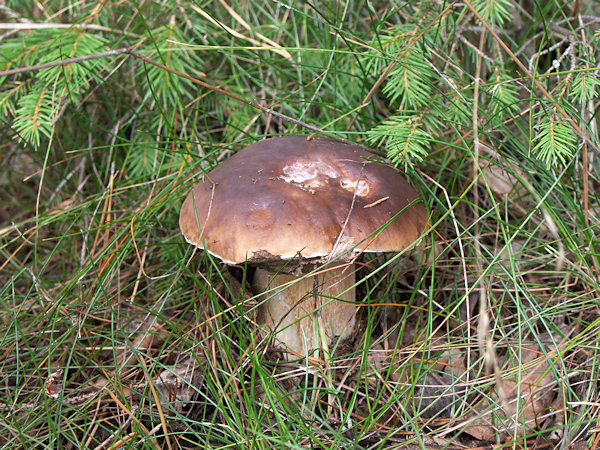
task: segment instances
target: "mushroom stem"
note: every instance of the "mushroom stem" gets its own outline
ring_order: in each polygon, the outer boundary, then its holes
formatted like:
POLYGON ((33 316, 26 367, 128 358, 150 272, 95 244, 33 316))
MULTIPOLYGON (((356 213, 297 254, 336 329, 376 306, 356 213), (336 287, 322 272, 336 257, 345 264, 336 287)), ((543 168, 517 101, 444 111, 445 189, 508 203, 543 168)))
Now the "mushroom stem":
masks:
POLYGON ((264 293, 264 300, 259 309, 258 317, 259 323, 266 325, 276 332, 277 339, 292 351, 301 354, 311 353, 316 347, 325 348, 336 338, 344 339, 352 335, 356 326, 355 286, 355 265, 342 265, 324 271, 314 276, 306 276, 306 272, 298 276, 291 274, 278 274, 259 267, 256 271, 253 281, 253 286, 257 293, 264 293), (319 289, 318 295, 314 295, 314 280, 316 276, 319 289), (329 342, 320 345, 320 338, 324 334, 329 342), (320 314, 320 320, 314 320, 317 310, 320 314), (325 330, 315 329, 320 322, 325 330))

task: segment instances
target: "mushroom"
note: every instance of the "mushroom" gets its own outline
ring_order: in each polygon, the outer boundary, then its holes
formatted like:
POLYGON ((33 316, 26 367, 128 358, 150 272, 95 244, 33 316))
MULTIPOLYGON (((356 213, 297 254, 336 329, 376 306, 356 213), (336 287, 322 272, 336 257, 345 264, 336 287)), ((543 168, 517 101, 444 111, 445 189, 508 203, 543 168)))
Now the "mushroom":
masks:
POLYGON ((204 176, 184 201, 179 220, 181 231, 188 242, 210 253, 229 265, 248 263, 256 267, 252 288, 264 298, 258 312, 258 321, 274 329, 278 340, 294 352, 302 354, 327 345, 336 338, 343 339, 353 336, 357 327, 355 299, 355 269, 349 262, 362 252, 391 252, 403 250, 419 238, 426 224, 426 212, 416 193, 395 169, 374 159, 374 155, 359 145, 323 137, 288 136, 262 140, 240 151, 204 176), (311 277, 305 275, 331 260, 328 265, 311 277), (320 328, 315 330, 312 322, 316 316, 320 328), (321 342, 325 335, 328 342, 321 342))

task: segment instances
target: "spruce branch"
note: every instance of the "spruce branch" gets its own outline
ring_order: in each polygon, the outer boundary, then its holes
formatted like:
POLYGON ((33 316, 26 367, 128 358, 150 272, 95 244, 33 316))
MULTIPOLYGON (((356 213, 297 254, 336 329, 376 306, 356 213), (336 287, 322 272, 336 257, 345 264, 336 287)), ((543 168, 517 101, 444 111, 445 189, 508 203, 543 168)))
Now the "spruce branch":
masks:
POLYGON ((348 130, 352 128, 362 109, 370 104, 371 99, 396 65, 398 60, 406 56, 413 46, 417 44, 423 35, 440 20, 448 14, 457 2, 457 0, 455 0, 442 11, 417 35, 412 38, 406 48, 399 50, 395 58, 377 80, 371 88, 358 109, 348 126, 348 130))
POLYGON ((569 96, 576 104, 587 103, 599 97, 598 89, 600 86, 600 80, 597 73, 593 72, 581 72, 575 76, 571 83, 569 91, 569 96))
POLYGON ((516 85, 512 79, 506 73, 501 71, 496 67, 493 76, 496 82, 490 92, 489 101, 489 115, 493 128, 499 127, 504 121, 507 114, 511 116, 518 111, 518 107, 520 100, 516 85))
POLYGON ((500 27, 508 20, 510 20, 514 6, 509 0, 474 0, 472 4, 477 10, 481 16, 491 23, 492 25, 500 27))
POLYGON ((421 162, 428 153, 428 149, 433 138, 423 127, 421 117, 417 116, 398 115, 389 118, 375 127, 367 133, 367 142, 373 145, 384 145, 387 149, 387 157, 397 166, 402 165, 405 171, 415 163, 421 162))
POLYGON ((73 64, 78 64, 87 61, 104 58, 118 56, 125 54, 130 54, 131 50, 128 48, 122 48, 104 52, 70 58, 33 65, 12 69, 0 71, 0 78, 23 73, 32 72, 62 66, 73 64))
POLYGON ((50 129, 47 124, 52 123, 53 112, 55 108, 55 103, 50 97, 48 88, 42 87, 30 92, 19 99, 19 106, 16 112, 16 118, 13 125, 20 138, 32 144, 36 149, 40 144, 40 134, 50 137, 50 129))
POLYGON ((321 129, 315 126, 311 125, 269 108, 230 92, 217 86, 213 85, 191 76, 174 70, 139 53, 132 51, 127 51, 128 54, 168 72, 186 79, 205 88, 233 99, 240 103, 247 105, 268 114, 272 115, 288 122, 293 123, 309 130, 332 137, 339 138, 338 136, 334 134, 321 129))
POLYGON ((431 100, 432 88, 434 81, 434 72, 427 61, 425 56, 413 50, 407 54, 403 61, 396 65, 394 69, 390 72, 387 82, 383 89, 383 93, 394 103, 398 102, 406 109, 418 108, 424 106, 431 100))
POLYGON ((465 5, 466 5, 486 29, 516 64, 524 75, 532 81, 537 89, 542 93, 542 95, 552 103, 556 105, 556 109, 560 116, 564 118, 580 137, 588 143, 596 152, 600 152, 600 150, 590 138, 588 134, 584 132, 574 119, 559 105, 555 101, 553 97, 541 84, 537 78, 533 76, 530 72, 515 54, 510 49, 507 45, 492 28, 488 22, 484 19, 468 0, 464 0, 465 5))
POLYGON ((544 162, 547 168, 557 163, 564 164, 568 162, 573 156, 576 150, 576 137, 570 125, 563 119, 558 116, 554 111, 550 112, 543 111, 535 117, 540 121, 533 127, 537 132, 533 139, 534 146, 532 150, 540 160, 544 162))
POLYGON ((0 78, 12 75, 24 73, 73 64, 78 64, 87 61, 104 58, 126 55, 132 56, 146 63, 196 84, 205 88, 233 99, 238 102, 249 106, 288 122, 292 123, 314 132, 339 139, 339 136, 322 129, 269 108, 230 92, 224 89, 206 82, 187 74, 180 72, 155 61, 144 55, 129 48, 123 48, 114 50, 56 61, 1 71, 0 72, 0 78))
POLYGON ((103 47, 106 42, 102 37, 73 30, 64 31, 54 30, 35 30, 20 40, 14 40, 3 46, 3 63, 7 66, 26 60, 37 60, 42 62, 36 66, 37 73, 35 78, 26 82, 27 92, 16 101, 14 128, 20 139, 28 142, 36 148, 40 145, 40 136, 50 136, 62 105, 66 104, 67 99, 78 104, 80 95, 89 89, 91 79, 100 71, 86 56, 95 55, 98 49, 103 47), (76 57, 81 54, 82 59, 75 64, 63 63, 76 57), (59 61, 63 61, 62 65, 54 65, 59 61))

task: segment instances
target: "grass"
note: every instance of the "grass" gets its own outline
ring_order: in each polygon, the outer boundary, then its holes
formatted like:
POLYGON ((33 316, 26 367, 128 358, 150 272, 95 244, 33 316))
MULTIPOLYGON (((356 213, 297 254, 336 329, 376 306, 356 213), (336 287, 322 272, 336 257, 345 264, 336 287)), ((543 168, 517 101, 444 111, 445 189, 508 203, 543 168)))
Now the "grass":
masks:
POLYGON ((600 12, 594 2, 579 0, 577 12, 557 0, 528 10, 529 3, 515 1, 502 28, 486 17, 510 50, 509 54, 464 4, 361 2, 280 3, 264 2, 20 2, 7 0, 0 10, 11 24, 0 36, 0 71, 127 47, 152 60, 270 109, 265 112, 127 54, 94 60, 77 73, 67 64, 0 78, 0 390, 0 441, 5 447, 76 448, 310 447, 315 448, 462 447, 496 444, 500 447, 597 447, 600 442, 599 353, 600 306, 598 221, 600 192, 595 81, 571 84, 580 73, 598 71, 597 34, 600 12), (430 225, 417 248, 400 254, 368 256, 359 269, 357 287, 362 333, 350 342, 332 344, 330 356, 286 360, 268 332, 253 322, 258 299, 249 288, 250 266, 229 270, 209 255, 191 249, 178 232, 178 211, 185 195, 201 174, 256 140, 280 134, 308 134, 302 123, 353 141, 398 149, 387 156, 406 170, 430 212, 430 225), (423 154, 412 148, 404 117, 419 125, 423 154), (380 76, 399 61, 391 76, 408 79, 408 90, 380 76), (513 57, 523 62, 553 100, 517 67, 513 57), (557 138, 543 141, 535 126, 544 121, 557 138), (409 48, 414 65, 404 66, 400 55, 409 48), (555 158, 537 155, 539 141, 555 158), (47 30, 37 24, 71 25, 47 30))

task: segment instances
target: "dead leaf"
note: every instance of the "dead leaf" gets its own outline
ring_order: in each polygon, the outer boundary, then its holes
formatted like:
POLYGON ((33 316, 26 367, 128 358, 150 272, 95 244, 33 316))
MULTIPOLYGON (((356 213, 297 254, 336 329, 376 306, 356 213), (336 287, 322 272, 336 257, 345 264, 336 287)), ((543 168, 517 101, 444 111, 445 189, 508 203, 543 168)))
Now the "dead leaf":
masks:
POLYGON ((163 327, 163 322, 153 317, 145 315, 139 315, 136 319, 129 323, 124 329, 130 333, 129 337, 131 340, 131 346, 121 347, 118 351, 116 357, 117 364, 122 367, 128 364, 131 360, 133 356, 133 349, 136 349, 148 352, 155 343, 154 341, 163 327))
POLYGON ((521 362, 512 368, 508 367, 510 363, 507 356, 503 365, 504 369, 501 379, 501 386, 496 385, 495 392, 490 393, 491 406, 488 402, 482 402, 475 406, 475 410, 465 423, 464 431, 475 438, 484 441, 494 441, 498 433, 507 433, 519 435, 523 435, 539 428, 538 417, 546 413, 552 402, 556 392, 548 387, 553 382, 548 360, 537 344, 522 345, 520 350, 521 362))
POLYGON ((190 357, 188 359, 162 371, 159 375, 156 385, 163 391, 165 397, 180 412, 184 405, 189 402, 202 385, 203 379, 202 371, 198 370, 198 363, 190 357))

